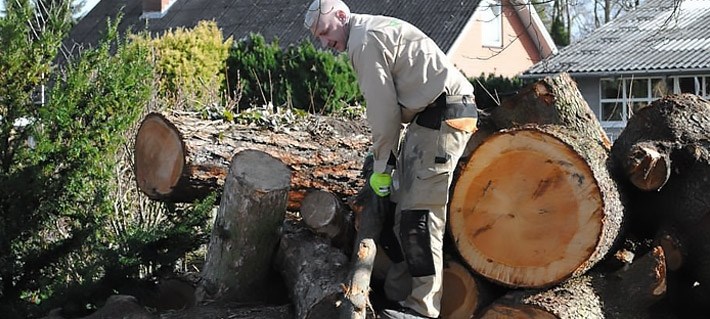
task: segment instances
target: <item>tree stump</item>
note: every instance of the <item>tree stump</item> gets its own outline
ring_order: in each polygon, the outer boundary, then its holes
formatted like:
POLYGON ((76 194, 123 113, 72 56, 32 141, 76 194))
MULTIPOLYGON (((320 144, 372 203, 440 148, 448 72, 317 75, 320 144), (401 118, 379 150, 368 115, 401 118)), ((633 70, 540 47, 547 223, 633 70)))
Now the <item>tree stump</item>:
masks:
POLYGON ((210 299, 222 299, 232 301, 261 301, 269 287, 265 284, 272 260, 279 238, 279 229, 284 219, 289 187, 290 173, 287 167, 279 160, 263 152, 254 150, 245 150, 234 155, 224 187, 224 191, 212 231, 205 263, 201 273, 202 278, 196 293, 197 301, 204 301, 210 299))
POLYGON ((559 285, 548 290, 514 290, 497 300, 483 311, 478 318, 483 319, 513 318, 524 319, 553 319, 562 318, 577 319, 636 318, 640 319, 649 318, 651 306, 662 298, 666 291, 666 281, 665 263, 663 251, 660 247, 656 247, 638 260, 628 266, 610 274, 593 272, 570 279, 559 285))
POLYGON ((316 236, 301 224, 291 221, 286 221, 276 258, 275 264, 290 291, 291 301, 294 307, 295 318, 302 319, 336 318, 338 313, 337 302, 342 292, 341 284, 347 276, 349 261, 348 257, 340 250, 332 246, 326 238, 316 236))
POLYGON ((624 207, 616 183, 612 178, 607 163, 608 151, 596 140, 558 125, 542 126, 531 125, 523 127, 500 131, 487 139, 476 149, 460 172, 451 198, 448 224, 458 251, 474 271, 495 282, 512 287, 542 288, 554 285, 574 276, 581 275, 603 258, 616 242, 624 215, 624 207))
POLYGON ((188 113, 171 114, 151 113, 144 118, 136 135, 134 156, 136 179, 140 190, 152 199, 176 202, 190 202, 201 199, 214 192, 220 195, 232 156, 240 151, 248 149, 260 150, 282 160, 292 171, 288 210, 297 211, 303 198, 308 191, 314 189, 327 190, 342 198, 354 195, 363 182, 359 177, 360 164, 370 142, 367 127, 362 120, 345 120, 332 117, 315 116, 299 120, 298 124, 278 129, 264 129, 221 121, 202 120, 197 115, 188 113))

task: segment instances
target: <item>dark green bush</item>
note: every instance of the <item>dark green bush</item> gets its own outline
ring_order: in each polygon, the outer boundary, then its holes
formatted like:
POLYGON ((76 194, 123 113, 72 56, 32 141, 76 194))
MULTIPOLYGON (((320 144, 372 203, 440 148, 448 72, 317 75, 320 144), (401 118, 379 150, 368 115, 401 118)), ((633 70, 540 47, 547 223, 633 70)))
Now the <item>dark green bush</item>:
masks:
POLYGON ((524 87, 525 83, 523 80, 517 77, 509 78, 492 74, 488 74, 488 76, 482 74, 476 78, 470 78, 469 80, 474 86, 476 102, 479 108, 486 110, 494 107, 500 104, 500 102, 506 98, 517 94, 520 89, 524 87))
POLYGON ((228 85, 232 92, 240 101, 240 109, 246 109, 253 106, 272 105, 276 108, 283 107, 291 107, 314 113, 330 113, 340 111, 343 107, 361 102, 362 98, 354 73, 345 55, 334 55, 329 52, 316 49, 310 41, 304 41, 298 45, 293 45, 283 50, 276 40, 268 44, 261 35, 252 34, 247 38, 236 42, 230 53, 227 63, 228 85))

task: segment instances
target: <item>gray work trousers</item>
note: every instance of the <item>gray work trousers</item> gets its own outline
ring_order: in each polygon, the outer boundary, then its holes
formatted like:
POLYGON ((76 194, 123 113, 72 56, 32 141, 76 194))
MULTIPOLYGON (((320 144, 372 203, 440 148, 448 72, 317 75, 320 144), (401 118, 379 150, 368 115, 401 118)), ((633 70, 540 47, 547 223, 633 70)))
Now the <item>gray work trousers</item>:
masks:
POLYGON ((443 262, 443 238, 446 226, 446 209, 454 170, 472 134, 452 127, 443 122, 439 130, 423 127, 413 121, 407 128, 399 153, 396 170, 393 175, 393 199, 397 204, 395 214, 394 232, 397 237, 406 261, 394 264, 388 270, 385 281, 385 293, 390 300, 399 301, 401 305, 412 309, 424 315, 435 318, 439 316, 442 292, 443 262), (404 229, 418 226, 420 229, 404 229))

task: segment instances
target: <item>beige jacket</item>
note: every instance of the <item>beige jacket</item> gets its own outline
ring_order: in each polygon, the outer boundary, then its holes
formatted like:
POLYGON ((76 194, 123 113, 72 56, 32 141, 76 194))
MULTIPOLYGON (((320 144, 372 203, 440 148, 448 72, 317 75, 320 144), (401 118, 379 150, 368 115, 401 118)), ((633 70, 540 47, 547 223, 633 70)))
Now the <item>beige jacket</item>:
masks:
POLYGON ((473 95, 473 87, 465 77, 449 60, 434 41, 413 25, 401 20, 391 17, 360 14, 352 14, 349 23, 350 28, 347 49, 350 60, 357 75, 359 86, 364 95, 367 106, 366 113, 372 133, 372 151, 375 159, 374 172, 384 172, 390 152, 396 151, 400 135, 401 123, 409 123, 415 115, 431 103, 443 92, 452 95, 473 95))

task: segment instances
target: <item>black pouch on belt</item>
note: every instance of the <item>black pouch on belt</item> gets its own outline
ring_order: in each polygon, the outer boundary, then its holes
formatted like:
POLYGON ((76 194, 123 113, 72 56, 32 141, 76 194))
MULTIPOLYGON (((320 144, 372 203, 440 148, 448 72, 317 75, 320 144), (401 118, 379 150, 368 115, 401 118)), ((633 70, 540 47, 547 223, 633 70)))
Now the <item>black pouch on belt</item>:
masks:
POLYGON ((417 115, 416 123, 424 127, 437 130, 441 128, 441 123, 445 121, 451 126, 458 129, 469 132, 475 132, 477 128, 477 123, 478 113, 474 97, 467 95, 459 95, 449 96, 442 94, 429 106, 417 115))

